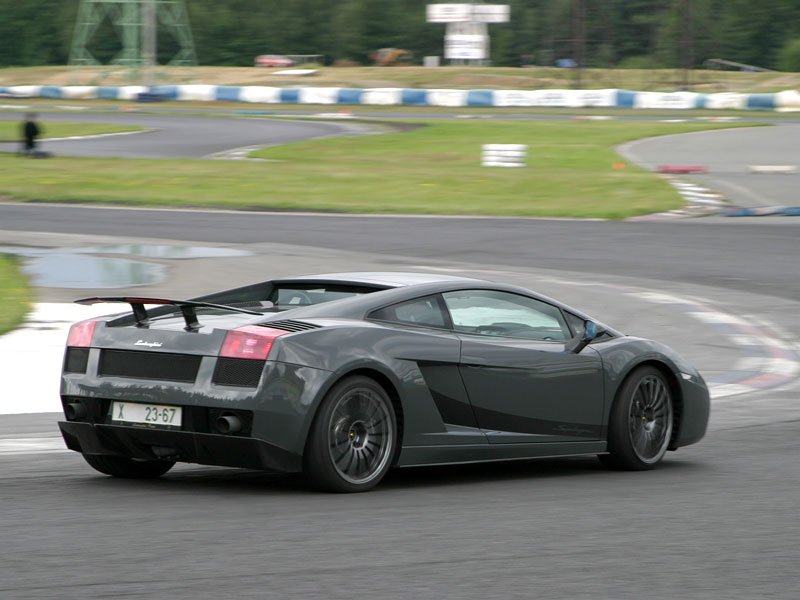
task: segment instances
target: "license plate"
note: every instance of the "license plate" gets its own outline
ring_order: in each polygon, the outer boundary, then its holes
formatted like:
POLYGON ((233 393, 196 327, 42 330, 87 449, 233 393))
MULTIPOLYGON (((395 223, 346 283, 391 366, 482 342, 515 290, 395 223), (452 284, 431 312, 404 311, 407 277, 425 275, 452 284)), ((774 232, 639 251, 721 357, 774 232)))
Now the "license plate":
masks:
POLYGON ((157 405, 115 401, 112 405, 112 412, 111 421, 115 423, 147 425, 155 427, 180 428, 182 423, 182 408, 177 406, 157 405))

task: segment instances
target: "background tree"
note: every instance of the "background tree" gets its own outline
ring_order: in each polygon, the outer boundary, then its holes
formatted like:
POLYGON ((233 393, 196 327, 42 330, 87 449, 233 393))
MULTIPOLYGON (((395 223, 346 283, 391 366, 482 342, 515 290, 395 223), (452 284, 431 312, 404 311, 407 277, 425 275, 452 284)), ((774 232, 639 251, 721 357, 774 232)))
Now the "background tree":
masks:
MULTIPOLYGON (((201 65, 250 65, 257 54, 323 54, 329 63, 341 58, 367 64, 369 55, 382 47, 402 47, 412 52, 417 63, 425 55, 443 55, 444 25, 425 23, 425 6, 432 0, 207 0, 188 0, 187 5, 201 65)), ((800 37, 800 0, 691 0, 695 66, 710 58, 722 58, 770 68, 786 68, 794 63, 786 59, 789 42, 800 37)), ((587 0, 586 66, 680 67, 680 0, 587 0)), ((498 0, 510 4, 512 19, 508 24, 491 26, 493 64, 513 66, 530 63, 551 66, 557 58, 571 58, 575 0, 498 0)), ((79 0, 0 0, 0 65, 66 64, 79 0)), ((95 33, 91 48, 97 57, 108 61, 120 48, 111 24, 105 24, 95 33)), ((158 40, 162 61, 174 54, 175 42, 163 31, 158 40)))

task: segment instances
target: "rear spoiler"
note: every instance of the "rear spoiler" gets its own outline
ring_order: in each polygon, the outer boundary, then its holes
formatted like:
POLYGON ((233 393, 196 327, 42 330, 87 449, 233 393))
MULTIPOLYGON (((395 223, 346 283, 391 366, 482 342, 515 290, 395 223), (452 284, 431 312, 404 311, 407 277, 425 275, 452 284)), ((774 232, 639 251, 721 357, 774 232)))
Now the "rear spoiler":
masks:
POLYGON ((196 308, 205 307, 258 316, 262 317, 263 313, 246 309, 225 305, 199 301, 166 299, 159 298, 123 297, 91 297, 73 301, 82 305, 91 305, 101 303, 127 303, 131 305, 137 327, 145 327, 150 324, 149 315, 143 305, 173 305, 179 308, 185 320, 187 331, 197 331, 201 326, 197 319, 196 308))

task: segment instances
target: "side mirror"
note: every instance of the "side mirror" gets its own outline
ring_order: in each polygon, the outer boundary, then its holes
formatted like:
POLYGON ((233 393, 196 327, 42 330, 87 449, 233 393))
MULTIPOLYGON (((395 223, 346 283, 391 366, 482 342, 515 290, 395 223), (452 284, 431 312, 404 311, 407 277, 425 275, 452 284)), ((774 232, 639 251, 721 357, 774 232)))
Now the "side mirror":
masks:
POLYGON ((576 354, 580 353, 588 344, 604 333, 603 329, 597 325, 594 321, 586 320, 584 323, 584 327, 583 332, 579 335, 577 335, 568 342, 565 347, 565 352, 576 354))

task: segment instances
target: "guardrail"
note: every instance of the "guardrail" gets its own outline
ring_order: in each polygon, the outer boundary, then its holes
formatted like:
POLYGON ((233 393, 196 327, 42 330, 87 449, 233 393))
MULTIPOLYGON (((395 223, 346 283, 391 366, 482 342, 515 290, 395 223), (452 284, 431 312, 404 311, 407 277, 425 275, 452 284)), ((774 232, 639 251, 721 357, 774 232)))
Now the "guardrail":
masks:
POLYGON ((100 99, 134 101, 142 97, 182 101, 227 101, 270 104, 289 104, 478 107, 555 107, 578 108, 690 109, 800 111, 800 93, 792 90, 766 94, 724 93, 705 94, 692 92, 641 92, 615 89, 593 90, 548 89, 544 90, 465 90, 386 88, 294 87, 194 85, 136 86, 45 86, 28 85, 0 87, 0 96, 17 98, 84 99, 100 99))

